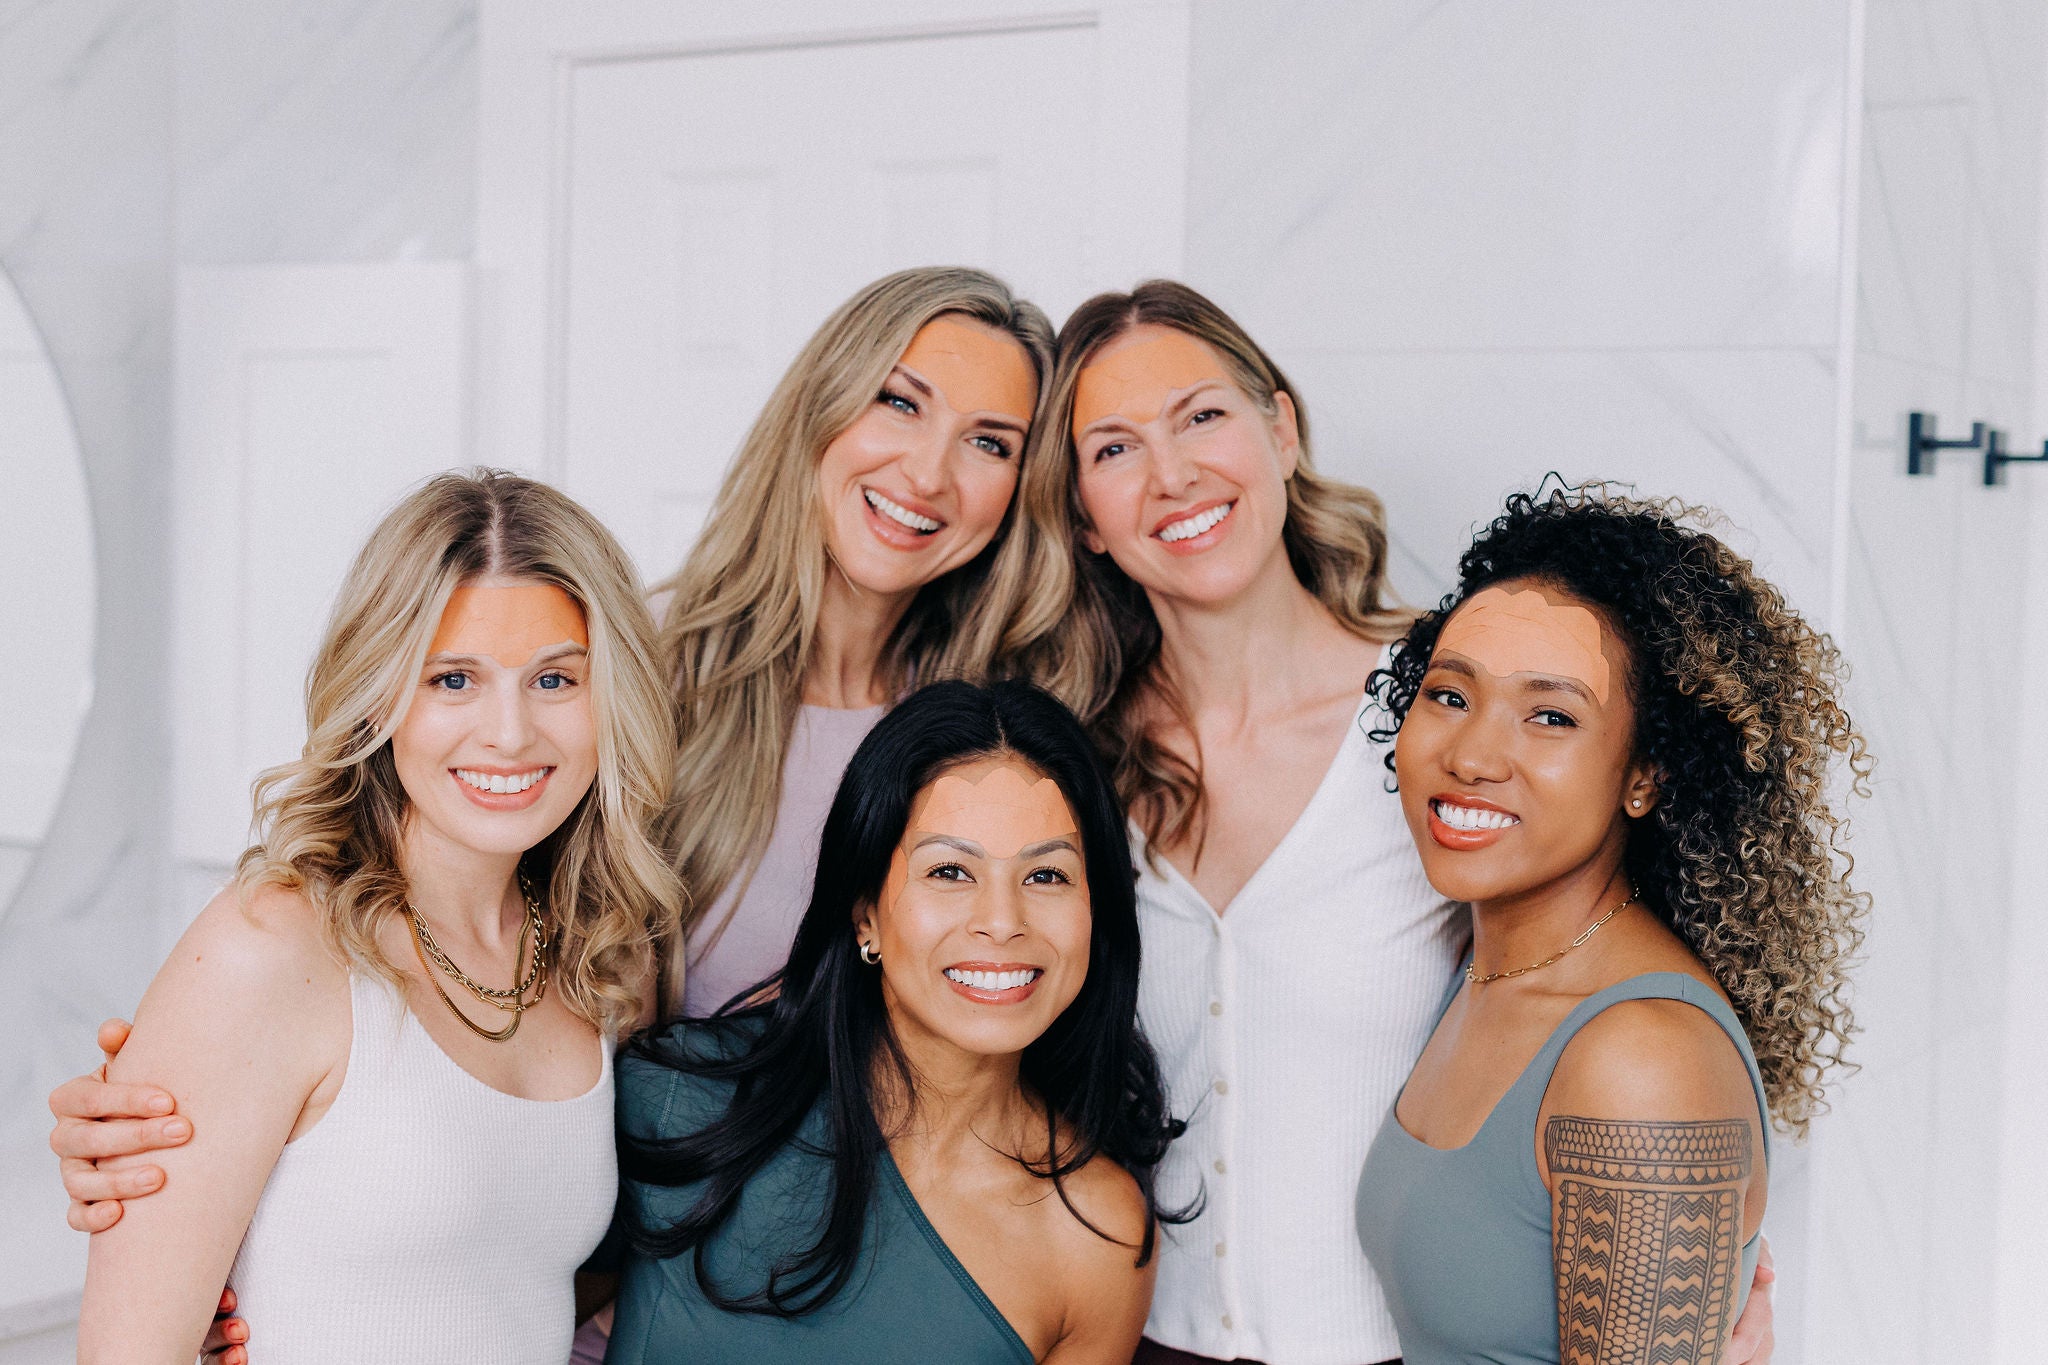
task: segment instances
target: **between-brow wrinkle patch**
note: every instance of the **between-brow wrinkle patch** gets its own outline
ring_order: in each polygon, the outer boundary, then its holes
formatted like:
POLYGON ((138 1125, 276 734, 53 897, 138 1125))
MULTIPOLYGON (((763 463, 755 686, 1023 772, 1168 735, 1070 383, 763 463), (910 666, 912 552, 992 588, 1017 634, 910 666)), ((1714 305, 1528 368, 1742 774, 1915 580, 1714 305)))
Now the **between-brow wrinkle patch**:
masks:
POLYGON ((1232 383, 1221 358, 1208 345, 1174 328, 1152 327, 1146 333, 1110 346, 1083 366, 1076 387, 1072 432, 1077 439, 1089 427, 1111 415, 1137 427, 1156 420, 1174 395, 1205 381, 1232 383))
POLYGON ((1538 673, 1575 680, 1586 687, 1603 707, 1609 702, 1611 666, 1602 651, 1602 626, 1593 612, 1582 605, 1553 603, 1543 592, 1535 588, 1512 590, 1491 586, 1472 596, 1456 611, 1440 635, 1436 649, 1455 652, 1475 662, 1495 677, 1508 678, 1520 673, 1538 673))
POLYGON ((1029 361, 1016 341, 989 327, 961 317, 942 315, 921 327, 898 362, 932 385, 958 414, 990 413, 1028 427, 1035 406, 1036 384, 1029 361))
POLYGON ((523 668, 542 649, 570 643, 587 648, 589 643, 585 615, 576 602, 560 587, 550 584, 523 584, 503 586, 461 586, 451 595, 429 649, 429 656, 449 654, 491 658, 507 669, 523 668))
POLYGON ((1027 846, 1075 834, 1077 825, 1056 782, 1005 762, 974 779, 950 772, 934 782, 913 812, 910 824, 913 840, 919 835, 940 834, 972 842, 983 848, 991 859, 1007 861, 1027 846))

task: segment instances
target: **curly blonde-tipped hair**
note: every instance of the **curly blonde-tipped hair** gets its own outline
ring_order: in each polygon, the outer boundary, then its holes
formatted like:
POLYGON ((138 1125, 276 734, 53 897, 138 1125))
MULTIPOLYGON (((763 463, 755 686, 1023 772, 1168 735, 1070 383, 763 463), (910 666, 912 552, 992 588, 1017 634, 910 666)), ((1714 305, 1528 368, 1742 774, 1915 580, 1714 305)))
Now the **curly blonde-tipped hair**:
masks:
MULTIPOLYGON (((898 272, 864 287, 830 316, 796 356, 741 445, 721 486, 703 534, 678 572, 657 590, 668 595, 661 637, 681 738, 674 765, 674 798, 663 827, 664 840, 688 888, 693 923, 728 888, 742 883, 770 838, 780 799, 782 776, 825 588, 828 561, 816 474, 825 447, 863 414, 920 328, 941 315, 963 315, 1015 338, 1033 367, 1040 407, 1051 368, 1052 328, 1041 312, 982 270, 930 266, 898 272)), ((1057 612, 1045 596, 1065 557, 1064 545, 1046 539, 1020 510, 1026 491, 1044 479, 1027 450, 1015 496, 993 541, 973 562, 923 587, 882 653, 883 685, 893 692, 944 677, 983 678, 996 654, 1015 648, 1019 632, 1046 628, 1057 612)))
POLYGON ((1441 629, 1456 606, 1490 584, 1525 578, 1554 585, 1600 610, 1630 650, 1638 752, 1655 770, 1659 797, 1652 815, 1632 822, 1625 861, 1646 906, 1668 922, 1727 991, 1751 1043, 1778 1125, 1802 1135, 1824 1104, 1824 1083, 1854 1030, 1845 972, 1862 940, 1868 896, 1852 890, 1844 820, 1829 805, 1835 765, 1846 768, 1850 792, 1867 795, 1869 753, 1840 700, 1843 664, 1833 641, 1813 629, 1747 561, 1699 526, 1713 514, 1675 500, 1640 500, 1601 483, 1514 496, 1461 559, 1459 584, 1435 611, 1423 615, 1371 685, 1392 718, 1375 736, 1391 739, 1416 698, 1441 629))
POLYGON ((1023 620, 1004 666, 1057 694, 1090 725, 1112 766, 1118 791, 1151 845, 1194 837, 1198 862, 1205 815, 1199 748, 1192 764, 1160 742, 1146 718, 1162 706, 1192 737, 1193 729, 1175 681, 1161 665, 1161 629, 1144 592, 1106 555, 1087 551, 1080 532, 1089 524, 1079 499, 1077 454, 1070 426, 1080 375, 1090 359, 1116 338, 1141 325, 1169 326, 1214 348, 1237 387, 1270 417, 1278 411, 1277 395, 1286 394, 1294 408, 1300 445, 1296 470, 1288 482, 1283 542, 1296 577, 1346 629, 1366 640, 1383 643, 1398 636, 1412 617, 1388 600, 1384 511, 1376 494, 1316 472, 1312 463, 1307 408, 1287 377, 1239 324, 1199 292, 1172 280, 1149 280, 1129 293, 1098 294, 1080 306, 1060 330, 1052 385, 1033 435, 1034 461, 1044 474, 1043 490, 1020 490, 1024 511, 1051 541, 1070 548, 1057 576, 1046 579, 1048 618, 1023 620))
POLYGON ((551 979, 572 1011, 602 1029, 616 1032, 642 1014, 654 983, 654 950, 675 936, 682 898, 678 880, 651 834, 668 792, 674 733, 650 617, 628 556, 594 516, 554 488, 498 470, 439 474, 403 499, 376 527, 345 580, 306 683, 307 740, 299 759, 265 771, 255 783, 255 843, 239 858, 236 881, 245 892, 269 884, 300 893, 319 910, 330 945, 343 960, 397 983, 401 974, 377 947, 378 928, 404 909, 409 892, 399 850, 410 807, 391 748, 449 597, 461 585, 487 576, 529 580, 562 588, 584 611, 590 643, 590 685, 598 739, 597 775, 590 790, 558 829, 525 856, 525 869, 543 896, 555 947, 551 979))

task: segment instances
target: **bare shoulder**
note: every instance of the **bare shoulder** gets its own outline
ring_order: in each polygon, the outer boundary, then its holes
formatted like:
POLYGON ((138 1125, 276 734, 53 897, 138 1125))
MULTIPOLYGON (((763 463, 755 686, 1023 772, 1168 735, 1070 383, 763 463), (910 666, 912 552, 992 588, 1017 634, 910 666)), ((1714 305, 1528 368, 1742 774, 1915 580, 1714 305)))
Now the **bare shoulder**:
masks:
POLYGON ((1061 1254, 1077 1276, 1093 1280, 1107 1273, 1132 1273, 1146 1230, 1148 1214, 1145 1197, 1135 1178, 1110 1157, 1100 1154, 1064 1179, 1065 1203, 1056 1196, 1045 1204, 1053 1213, 1054 1236, 1061 1254))
POLYGON ((1062 1281, 1062 1327, 1057 1345, 1045 1359, 1047 1365, 1091 1365, 1129 1361, 1138 1344, 1150 1306, 1158 1265, 1156 1252, 1139 1264, 1149 1217, 1145 1199, 1137 1181, 1111 1158, 1099 1155, 1065 1179, 1066 1205, 1056 1197, 1043 1202, 1052 1219, 1051 1246, 1062 1281))
POLYGON ((293 1071, 318 1066, 337 1041, 346 1050, 349 1014, 347 969, 328 949, 315 908, 301 895, 275 888, 258 888, 245 893, 232 886, 217 894, 186 929, 152 982, 138 1010, 134 1038, 109 1067, 110 1078, 167 1082, 201 1055, 226 1062, 253 1048, 267 1057, 296 1061, 293 1071))
POLYGON ((244 891, 232 885, 216 895, 191 923, 164 966, 164 973, 179 971, 221 988, 277 987, 315 987, 346 982, 346 969, 329 948, 317 908, 301 893, 267 885, 244 891))
POLYGON ((1712 1017, 1697 1007, 1678 1000, 1646 999, 1618 1002, 1587 1023, 1565 1048, 1553 1076, 1545 1103, 1546 1110, 1595 1118, 1689 1120, 1754 1117, 1757 1111, 1747 1069, 1734 1043, 1712 1017))
MULTIPOLYGON (((288 892, 257 892, 244 899, 231 887, 205 906, 181 938, 143 996, 129 1042, 106 1066, 107 1080, 150 1083, 170 1091, 193 1126, 193 1140, 175 1151, 151 1155, 172 1174, 171 1187, 219 1194, 245 1166, 266 1173, 316 1091, 342 1074, 350 1051, 352 1024, 347 970, 327 952, 312 907, 288 892)), ((116 1167, 147 1159, 139 1156, 114 1159, 116 1167)))

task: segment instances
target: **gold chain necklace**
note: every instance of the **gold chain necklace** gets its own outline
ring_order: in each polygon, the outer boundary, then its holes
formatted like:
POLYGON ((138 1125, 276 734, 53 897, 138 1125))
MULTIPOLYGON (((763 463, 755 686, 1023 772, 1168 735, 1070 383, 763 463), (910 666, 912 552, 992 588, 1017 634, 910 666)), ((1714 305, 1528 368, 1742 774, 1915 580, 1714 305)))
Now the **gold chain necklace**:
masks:
POLYGON ((1476 961, 1466 965, 1466 982, 1476 985, 1516 977, 1552 965, 1570 952, 1582 945, 1600 928, 1622 910, 1636 902, 1640 893, 1632 885, 1629 897, 1603 915, 1564 948, 1539 962, 1521 968, 1481 975, 1476 974, 1476 961))
POLYGON ((435 941, 423 917, 409 901, 405 905, 414 930, 414 947, 426 977, 450 1011, 471 1031, 490 1041, 508 1041, 516 1032, 526 1010, 542 1002, 546 987, 546 961, 550 946, 537 902, 523 874, 519 880, 527 914, 515 960, 515 973, 520 959, 525 956, 529 935, 532 941, 531 963, 524 979, 507 991, 485 987, 465 974, 435 941), (455 1004, 435 976, 435 968, 455 980, 483 1004, 513 1014, 510 1021, 502 1030, 488 1030, 475 1023, 455 1004))

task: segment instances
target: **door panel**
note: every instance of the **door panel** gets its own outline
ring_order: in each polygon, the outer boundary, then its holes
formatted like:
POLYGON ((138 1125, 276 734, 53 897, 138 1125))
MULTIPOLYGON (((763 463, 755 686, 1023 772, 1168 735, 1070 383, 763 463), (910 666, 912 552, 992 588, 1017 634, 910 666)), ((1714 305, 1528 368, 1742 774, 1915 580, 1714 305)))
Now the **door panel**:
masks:
MULTIPOLYGON (((390 264, 189 268, 180 273, 177 317, 176 584, 173 627, 175 695, 173 851, 181 866, 223 870, 249 841, 250 783, 261 770, 297 756, 305 740, 304 681, 341 582, 371 529, 410 486, 435 472, 469 462, 467 409, 468 269, 456 264, 390 264)), ((173 903, 166 928, 179 931, 204 897, 173 903)))
POLYGON ((679 563, 746 428, 801 344, 831 310, 865 282, 906 265, 965 262, 992 269, 1059 316, 1082 296, 1086 274, 1085 166, 1071 155, 1089 135, 1088 71, 1097 34, 1092 26, 831 44, 585 64, 570 80, 562 476, 624 539, 646 573, 657 578, 679 563))

